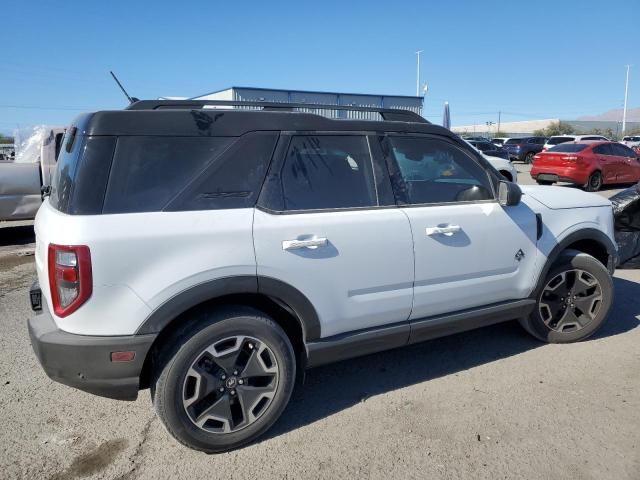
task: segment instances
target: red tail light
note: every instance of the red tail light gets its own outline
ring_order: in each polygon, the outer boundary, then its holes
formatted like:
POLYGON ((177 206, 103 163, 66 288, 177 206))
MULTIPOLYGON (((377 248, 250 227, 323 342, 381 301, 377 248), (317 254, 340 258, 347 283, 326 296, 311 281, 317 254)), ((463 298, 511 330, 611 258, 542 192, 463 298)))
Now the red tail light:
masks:
POLYGON ((66 317, 75 311, 90 298, 92 291, 92 278, 91 259, 89 247, 85 246, 63 246, 50 244, 48 250, 48 270, 50 291, 55 314, 59 317, 66 317))

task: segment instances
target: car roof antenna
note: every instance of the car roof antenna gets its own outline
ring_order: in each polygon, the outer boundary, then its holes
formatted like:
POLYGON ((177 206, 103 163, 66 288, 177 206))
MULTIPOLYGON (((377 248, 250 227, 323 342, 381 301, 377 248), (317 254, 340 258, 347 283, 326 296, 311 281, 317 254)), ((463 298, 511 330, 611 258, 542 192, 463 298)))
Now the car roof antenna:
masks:
POLYGON ((130 105, 131 104, 135 102, 140 100, 139 99, 135 97, 130 97, 129 95, 121 83, 113 72, 114 71, 110 71, 110 73, 113 78, 117 84, 129 101, 130 105))

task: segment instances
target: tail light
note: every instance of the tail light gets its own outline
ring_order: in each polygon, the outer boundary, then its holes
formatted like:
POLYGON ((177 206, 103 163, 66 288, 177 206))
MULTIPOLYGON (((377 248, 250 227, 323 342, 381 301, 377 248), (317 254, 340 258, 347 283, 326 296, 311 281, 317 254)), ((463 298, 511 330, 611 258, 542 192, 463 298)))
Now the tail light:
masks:
POLYGON ((88 246, 63 246, 50 244, 48 250, 48 266, 49 284, 54 312, 59 317, 66 317, 75 311, 90 298, 92 291, 92 275, 90 251, 88 246))

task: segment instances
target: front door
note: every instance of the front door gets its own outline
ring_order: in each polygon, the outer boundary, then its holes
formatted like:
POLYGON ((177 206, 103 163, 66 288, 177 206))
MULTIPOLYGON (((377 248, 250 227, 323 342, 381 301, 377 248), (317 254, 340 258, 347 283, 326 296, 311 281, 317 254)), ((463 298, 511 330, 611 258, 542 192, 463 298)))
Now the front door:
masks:
POLYGON ((320 320, 322 337, 408 320, 412 305, 413 275, 413 249, 410 225, 406 215, 394 206, 390 184, 386 195, 379 182, 389 177, 380 174, 380 165, 372 162, 369 141, 365 135, 293 135, 282 135, 275 158, 254 218, 254 241, 258 275, 277 279, 299 290, 313 305, 320 320))
POLYGON ((413 237, 415 256, 414 302, 410 319, 418 319, 504 301, 525 298, 530 292, 536 261, 536 215, 523 203, 510 207, 502 207, 495 199, 496 182, 470 151, 442 137, 432 136, 390 136, 385 141, 392 183, 402 210, 410 220, 413 237))

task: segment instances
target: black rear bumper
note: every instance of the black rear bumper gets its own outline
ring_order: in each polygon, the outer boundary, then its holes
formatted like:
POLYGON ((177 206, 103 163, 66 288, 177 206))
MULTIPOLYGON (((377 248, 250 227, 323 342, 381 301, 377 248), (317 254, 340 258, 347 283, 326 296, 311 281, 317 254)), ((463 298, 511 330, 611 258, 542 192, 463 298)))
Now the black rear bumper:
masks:
POLYGON ((96 395, 123 400, 136 400, 139 389, 141 372, 147 354, 156 336, 155 334, 122 336, 89 336, 72 334, 58 329, 49 312, 47 305, 43 302, 42 310, 30 319, 28 323, 33 350, 46 373, 51 379, 64 384, 96 395), (136 356, 129 362, 111 362, 111 352, 134 351, 136 356))

